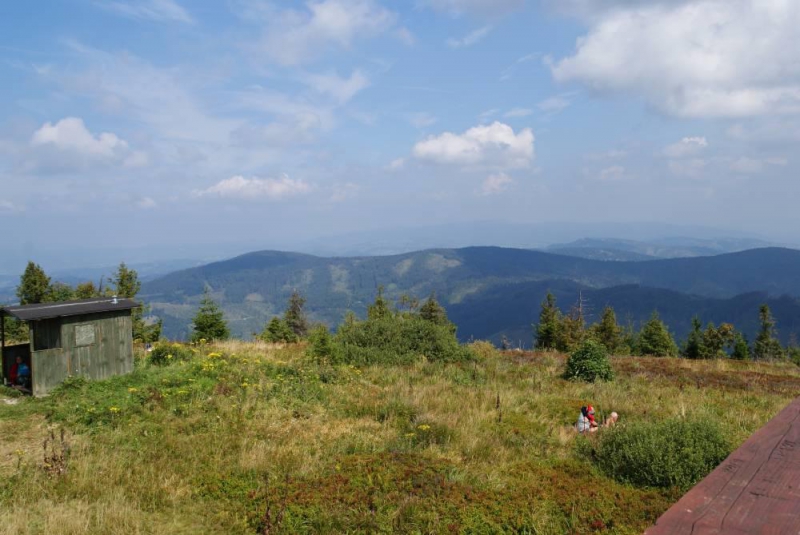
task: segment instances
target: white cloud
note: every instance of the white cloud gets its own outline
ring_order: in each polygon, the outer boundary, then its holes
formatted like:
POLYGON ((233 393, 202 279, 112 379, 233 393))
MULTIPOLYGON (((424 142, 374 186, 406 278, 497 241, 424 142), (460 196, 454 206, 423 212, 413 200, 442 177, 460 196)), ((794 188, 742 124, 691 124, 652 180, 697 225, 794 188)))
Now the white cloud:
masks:
POLYGON ((422 129, 434 124, 439 121, 435 116, 429 113, 425 112, 416 112, 408 115, 408 120, 411 125, 417 128, 422 129))
POLYGON ((618 165, 614 165, 604 169, 600 171, 596 177, 597 180, 607 182, 620 181, 629 178, 626 172, 626 168, 622 166, 618 165))
POLYGON ((153 209, 157 207, 157 203, 153 199, 149 197, 143 197, 136 202, 136 206, 141 209, 153 209))
POLYGON ((529 129, 523 129, 517 135, 511 127, 498 121, 490 125, 473 127, 462 134, 446 132, 438 136, 431 136, 415 145, 413 153, 416 158, 441 164, 482 167, 491 167, 503 169, 528 167, 535 157, 534 146, 534 133, 529 129))
POLYGON ((388 165, 388 169, 394 171, 404 168, 405 164, 405 159, 403 158, 398 158, 394 160, 388 165))
POLYGON ((571 101, 568 95, 556 95, 558 96, 551 97, 541 101, 537 104, 537 108, 542 112, 555 114, 562 111, 571 105, 571 101))
POLYGON ((172 22, 193 23, 193 19, 189 13, 181 6, 173 0, 146 0, 120 1, 107 1, 97 2, 99 6, 127 17, 139 19, 147 19, 159 22, 172 22))
POLYGON ((482 184, 480 189, 479 194, 483 196, 488 196, 501 193, 507 190, 514 182, 514 181, 511 177, 504 173, 497 173, 486 178, 482 184))
POLYGON ((533 114, 533 110, 526 108, 514 108, 502 115, 507 118, 520 118, 527 117, 533 114))
POLYGON ((233 199, 256 200, 260 199, 275 200, 280 200, 309 193, 312 189, 310 185, 299 179, 292 179, 285 175, 278 179, 268 178, 246 178, 242 176, 234 176, 224 180, 204 190, 194 190, 193 195, 197 197, 216 197, 233 199))
MULTIPOLYGON (((800 47, 796 46, 797 29, 800 25, 800 3, 786 0, 704 0, 665 2, 651 0, 647 2, 611 2, 606 9, 598 7, 591 12, 589 33, 578 40, 575 55, 551 64, 552 72, 557 81, 579 81, 598 91, 637 93, 666 113, 686 117, 738 117, 800 112, 800 47)), ((588 6, 589 1, 571 2, 588 6)))
POLYGON ((704 159, 696 158, 691 159, 677 160, 671 160, 668 165, 669 169, 673 174, 693 178, 699 178, 703 176, 705 172, 707 164, 704 159))
POLYGON ((148 164, 149 159, 146 153, 131 150, 128 143, 113 133, 104 132, 96 135, 88 130, 82 119, 74 117, 67 117, 54 124, 49 122, 34 132, 30 140, 31 151, 28 166, 36 169, 69 170, 77 169, 94 164, 120 164, 126 167, 140 167, 148 164))
POLYGON ((360 187, 356 184, 348 181, 347 183, 334 185, 332 194, 330 198, 330 202, 342 202, 354 197, 358 194, 360 187))
POLYGON ((319 93, 328 95, 340 104, 344 104, 350 100, 358 93, 369 86, 370 82, 366 75, 359 70, 355 70, 348 78, 343 78, 333 71, 325 74, 305 74, 301 76, 301 80, 315 91, 319 93))
POLYGON ((447 39, 446 44, 451 48, 460 48, 469 47, 477 43, 486 37, 492 30, 492 26, 485 26, 471 32, 467 35, 460 39, 452 38, 447 39))
POLYGON ((493 117, 500 113, 501 109, 490 109, 478 114, 478 118, 481 123, 484 123, 488 121, 493 117))
POLYGON ((776 157, 757 159, 746 157, 741 157, 731 162, 729 167, 731 171, 742 174, 758 174, 764 172, 768 166, 784 167, 789 164, 787 158, 776 157))
POLYGON ((24 211, 24 207, 20 205, 15 204, 8 200, 0 199, 0 214, 14 214, 19 213, 24 211))
POLYGON ((663 152, 667 157, 674 158, 682 158, 696 155, 708 148, 709 144, 705 137, 685 137, 680 141, 665 148, 663 152))
POLYGON ((385 32, 394 27, 397 16, 373 0, 323 0, 307 2, 305 10, 281 10, 268 17, 264 36, 259 45, 259 50, 268 58, 283 65, 297 65, 314 59, 333 48, 349 49, 355 40, 372 38, 385 32))
POLYGON ((492 16, 501 15, 521 8, 524 4, 524 0, 422 0, 422 4, 438 11, 445 12, 456 16, 466 14, 486 16, 492 16))

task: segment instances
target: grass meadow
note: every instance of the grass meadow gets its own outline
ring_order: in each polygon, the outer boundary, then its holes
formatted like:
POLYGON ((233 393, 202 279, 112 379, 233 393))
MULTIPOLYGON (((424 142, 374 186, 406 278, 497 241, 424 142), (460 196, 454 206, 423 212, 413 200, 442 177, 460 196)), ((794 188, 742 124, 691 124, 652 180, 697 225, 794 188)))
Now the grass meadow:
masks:
POLYGON ((617 410, 621 423, 697 417, 717 420, 734 448, 788 404, 800 392, 800 369, 793 365, 628 357, 612 359, 617 378, 611 383, 588 384, 561 379, 566 359, 558 354, 498 352, 481 343, 475 349, 478 361, 455 364, 430 363, 422 359, 408 366, 351 367, 312 363, 301 345, 282 347, 256 343, 232 342, 195 347, 176 346, 163 365, 155 365, 139 352, 134 373, 98 383, 72 379, 47 398, 0 398, 0 534, 381 533, 640 533, 681 496, 679 490, 638 488, 612 480, 597 469, 572 428, 581 406, 592 402, 600 417, 617 410))

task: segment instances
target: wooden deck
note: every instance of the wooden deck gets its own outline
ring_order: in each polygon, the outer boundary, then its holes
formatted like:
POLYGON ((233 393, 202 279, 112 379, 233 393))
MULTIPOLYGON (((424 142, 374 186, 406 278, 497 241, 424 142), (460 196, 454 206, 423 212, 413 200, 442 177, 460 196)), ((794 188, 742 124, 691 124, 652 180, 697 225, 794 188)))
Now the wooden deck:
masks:
POLYGON ((655 526, 646 531, 645 535, 687 534, 704 535, 712 534, 755 535, 800 534, 800 398, 798 398, 750 438, 710 474, 684 496, 657 521, 655 526))

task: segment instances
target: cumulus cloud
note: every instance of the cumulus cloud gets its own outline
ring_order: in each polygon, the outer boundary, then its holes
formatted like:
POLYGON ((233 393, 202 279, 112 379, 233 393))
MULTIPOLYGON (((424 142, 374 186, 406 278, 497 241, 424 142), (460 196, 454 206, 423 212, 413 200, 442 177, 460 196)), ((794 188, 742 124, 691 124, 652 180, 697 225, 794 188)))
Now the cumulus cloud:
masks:
MULTIPOLYGON (((797 29, 800 25, 800 3, 783 0, 705 0, 666 2, 654 1, 604 2, 605 7, 591 10, 590 30, 578 42, 574 55, 550 64, 555 80, 581 82, 598 91, 631 93, 639 95, 666 113, 684 117, 738 117, 800 112, 800 48, 796 46, 797 29)), ((601 2, 571 1, 586 8, 601 2)))
POLYGON ((324 0, 307 2, 304 10, 292 9, 277 11, 267 18, 265 33, 258 48, 268 58, 282 65, 295 65, 311 61, 332 48, 349 49, 355 40, 371 38, 390 30, 396 23, 396 15, 373 0, 324 0))
POLYGON ((451 48, 460 48, 469 47, 477 43, 486 37, 493 29, 491 26, 486 26, 471 32, 462 38, 458 39, 452 38, 447 39, 446 44, 451 48))
POLYGON ((514 181, 510 176, 504 173, 498 173, 489 176, 485 179, 480 188, 479 193, 482 196, 488 196, 498 194, 504 192, 514 181))
POLYGON ((306 194, 311 191, 312 187, 301 179, 291 179, 286 174, 279 178, 246 178, 242 176, 234 176, 224 180, 204 190, 195 190, 193 193, 195 197, 215 197, 231 199, 252 200, 258 200, 263 199, 276 201, 306 194))
POLYGON ((485 16, 491 16, 502 15, 521 8, 524 4, 524 0, 422 0, 422 4, 438 11, 445 12, 456 16, 466 14, 485 16))
POLYGON ((415 145, 413 153, 416 158, 436 163, 475 167, 492 167, 501 169, 529 167, 535 156, 534 147, 534 133, 529 129, 523 129, 518 134, 508 125, 498 122, 492 124, 474 127, 461 134, 446 132, 438 136, 431 136, 415 145))
POLYGON ((667 157, 674 158, 681 158, 696 155, 705 150, 709 146, 707 139, 704 137, 685 137, 680 141, 665 148, 664 153, 667 157))
POLYGON ((81 118, 67 117, 54 124, 49 122, 34 132, 30 140, 32 162, 30 166, 39 168, 70 169, 82 167, 93 163, 120 164, 129 167, 143 166, 149 162, 146 153, 131 150, 128 143, 113 133, 104 132, 96 135, 90 132, 81 118))
POLYGON ((140 0, 136 1, 103 1, 96 3, 101 7, 127 17, 139 19, 147 19, 159 22, 171 22, 192 23, 193 19, 190 15, 183 7, 173 0, 140 0))
POLYGON ((322 74, 306 74, 301 76, 302 81, 318 93, 328 95, 341 105, 351 100, 358 93, 369 86, 370 82, 367 76, 359 70, 355 70, 349 77, 341 77, 337 73, 333 72, 322 74))

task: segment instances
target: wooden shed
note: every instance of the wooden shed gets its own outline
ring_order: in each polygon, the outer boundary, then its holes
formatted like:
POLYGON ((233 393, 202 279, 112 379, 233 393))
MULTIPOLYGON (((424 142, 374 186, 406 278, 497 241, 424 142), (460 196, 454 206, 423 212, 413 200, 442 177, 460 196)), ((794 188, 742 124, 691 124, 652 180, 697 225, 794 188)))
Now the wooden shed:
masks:
POLYGON ((0 326, 4 325, 1 318, 7 315, 27 323, 29 330, 29 344, 6 346, 4 329, 1 336, 3 378, 7 378, 12 365, 19 355, 29 365, 31 372, 31 388, 34 396, 44 396, 69 376, 81 376, 91 379, 102 379, 131 372, 133 368, 132 325, 132 312, 139 304, 131 300, 113 297, 0 308, 0 326))

